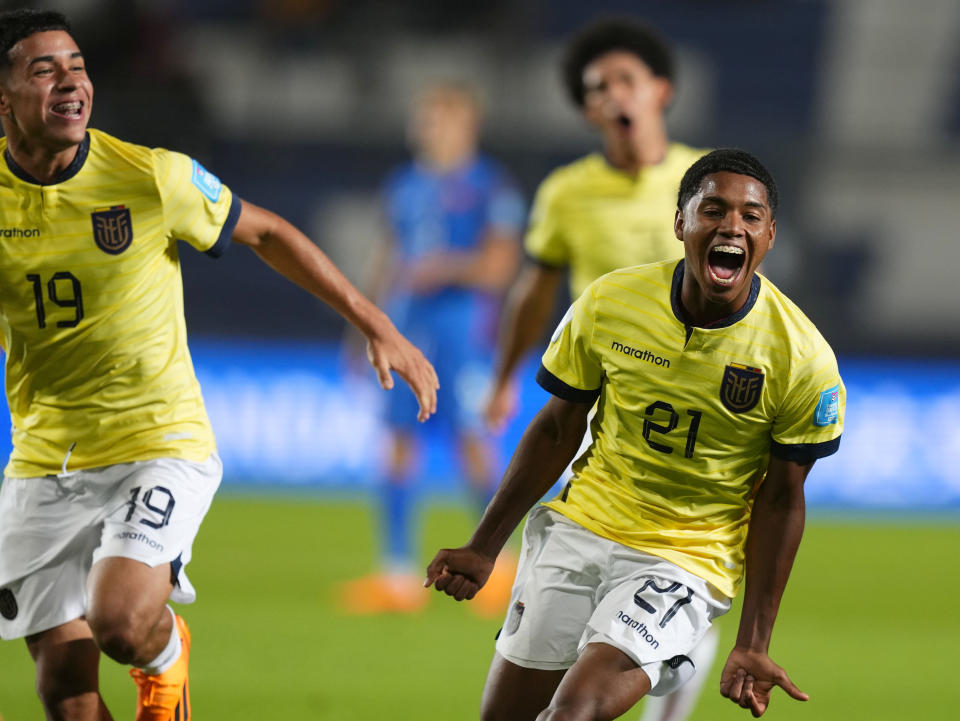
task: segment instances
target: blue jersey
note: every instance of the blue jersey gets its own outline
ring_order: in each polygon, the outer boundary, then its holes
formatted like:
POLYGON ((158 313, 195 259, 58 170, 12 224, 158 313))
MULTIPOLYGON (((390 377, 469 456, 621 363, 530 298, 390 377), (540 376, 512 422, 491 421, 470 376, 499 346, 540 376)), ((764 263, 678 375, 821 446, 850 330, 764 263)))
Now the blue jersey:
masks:
POLYGON ((483 156, 478 156, 455 170, 439 173, 414 162, 408 163, 390 176, 385 186, 385 207, 387 220, 395 242, 395 267, 399 269, 390 305, 395 322, 404 326, 414 317, 426 314, 457 315, 475 331, 479 331, 478 324, 492 324, 497 299, 483 290, 452 286, 422 294, 414 293, 403 285, 403 268, 427 256, 445 251, 467 251, 477 248, 483 241, 486 232, 495 229, 519 236, 525 221, 525 208, 522 198, 508 175, 499 164, 483 156))
MULTIPOLYGON (((386 218, 394 240, 395 283, 387 306, 390 316, 401 331, 424 351, 439 372, 442 395, 454 394, 439 405, 458 427, 476 425, 484 385, 481 376, 488 376, 495 339, 499 297, 481 289, 451 285, 420 294, 404 286, 405 268, 428 256, 447 251, 468 251, 478 248, 491 229, 520 237, 525 219, 525 204, 511 179, 498 163, 479 155, 455 170, 439 173, 413 161, 400 168, 387 179, 384 196, 386 218)), ((403 417, 415 418, 412 393, 391 394, 392 417, 398 425, 403 417)))

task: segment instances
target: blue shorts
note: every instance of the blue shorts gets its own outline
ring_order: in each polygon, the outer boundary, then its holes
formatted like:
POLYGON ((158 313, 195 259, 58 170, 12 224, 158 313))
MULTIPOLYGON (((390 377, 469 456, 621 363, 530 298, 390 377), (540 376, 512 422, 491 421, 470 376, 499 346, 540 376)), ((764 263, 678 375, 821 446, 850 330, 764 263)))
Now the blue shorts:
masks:
MULTIPOLYGON (((431 309, 421 306, 422 312, 416 313, 412 310, 398 325, 399 330, 413 343, 420 348, 435 367, 439 380, 437 413, 429 423, 445 423, 455 432, 484 432, 482 410, 492 380, 493 346, 488 330, 479 327, 475 313, 456 308, 431 309)), ((387 423, 396 430, 414 430, 417 426, 417 400, 408 386, 398 383, 388 397, 387 423)))

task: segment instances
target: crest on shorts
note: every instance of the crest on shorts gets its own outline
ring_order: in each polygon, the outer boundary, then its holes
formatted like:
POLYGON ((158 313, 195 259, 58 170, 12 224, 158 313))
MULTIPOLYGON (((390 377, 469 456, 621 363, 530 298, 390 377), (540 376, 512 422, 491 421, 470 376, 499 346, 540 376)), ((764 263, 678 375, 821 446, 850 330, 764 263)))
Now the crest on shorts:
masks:
POLYGON ((526 606, 518 600, 513 605, 504 626, 504 631, 506 635, 513 635, 518 629, 526 606))
POLYGON ((726 366, 721 383, 720 392, 720 399, 725 408, 734 413, 744 413, 753 409, 760 399, 764 376, 762 369, 749 367, 741 364, 734 363, 726 366))
POLYGON ((96 209, 91 215, 94 239, 98 247, 106 253, 115 255, 121 253, 129 247, 133 239, 130 209, 122 205, 118 205, 107 208, 96 209))
POLYGON ((0 613, 6 620, 14 620, 18 614, 18 606, 13 592, 8 588, 4 588, 0 590, 0 613))

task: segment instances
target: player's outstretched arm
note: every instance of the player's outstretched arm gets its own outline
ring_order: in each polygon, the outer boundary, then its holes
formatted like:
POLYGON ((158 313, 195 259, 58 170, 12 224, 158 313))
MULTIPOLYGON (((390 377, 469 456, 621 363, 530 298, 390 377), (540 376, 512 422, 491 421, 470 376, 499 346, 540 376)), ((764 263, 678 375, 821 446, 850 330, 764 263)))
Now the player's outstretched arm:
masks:
POLYGON ((762 716, 769 704, 773 686, 780 686, 793 698, 804 701, 809 698, 790 679, 785 671, 771 660, 768 654, 772 631, 782 597, 803 532, 805 515, 804 482, 813 462, 801 464, 772 456, 765 478, 756 496, 750 523, 746 547, 746 582, 744 602, 736 644, 729 656, 721 675, 721 694, 751 711, 754 717, 762 716))
POLYGON ((553 309, 557 288, 564 274, 561 270, 528 263, 508 293, 501 317, 494 382, 485 405, 485 415, 488 425, 494 430, 500 430, 515 410, 515 395, 512 378, 517 366, 529 350, 540 337, 553 309))
POLYGON ((330 305, 363 333, 367 340, 367 357, 376 371, 380 385, 385 389, 393 388, 392 370, 396 371, 411 387, 419 403, 419 420, 424 421, 436 410, 437 377, 433 368, 420 351, 398 332, 386 315, 357 290, 321 250, 297 228, 276 214, 244 201, 239 219, 233 235, 234 241, 252 248, 262 260, 290 280, 330 305))
POLYGON ((587 425, 587 417, 592 403, 573 403, 552 396, 532 421, 521 439, 499 486, 469 542, 459 549, 442 549, 428 566, 424 586, 432 585, 458 600, 470 599, 484 585, 503 546, 524 515, 550 488, 570 462, 579 448, 587 425))

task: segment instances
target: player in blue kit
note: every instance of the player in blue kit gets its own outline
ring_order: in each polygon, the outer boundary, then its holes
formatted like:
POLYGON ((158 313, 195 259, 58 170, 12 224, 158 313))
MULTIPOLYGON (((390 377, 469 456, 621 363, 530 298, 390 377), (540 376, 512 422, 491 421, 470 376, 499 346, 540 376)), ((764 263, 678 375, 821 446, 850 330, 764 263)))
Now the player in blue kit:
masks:
MULTIPOLYGON (((391 251, 383 253, 384 269, 376 274, 380 292, 386 292, 388 312, 395 323, 432 361, 440 378, 439 417, 454 433, 464 474, 480 508, 491 498, 495 482, 491 448, 481 417, 481 403, 489 382, 499 303, 516 270, 525 208, 522 198, 502 166, 477 151, 481 109, 471 89, 450 82, 427 87, 416 100, 408 132, 415 157, 388 177, 384 192, 384 211, 391 251)), ((410 393, 394 393, 389 400, 388 423, 391 433, 391 448, 382 492, 383 572, 347 584, 341 601, 350 612, 411 611, 420 608, 427 598, 419 578, 414 547, 412 478, 416 470, 415 428, 405 416, 416 399, 410 393)))

